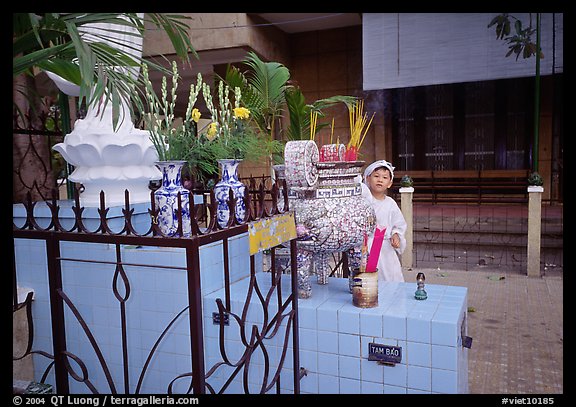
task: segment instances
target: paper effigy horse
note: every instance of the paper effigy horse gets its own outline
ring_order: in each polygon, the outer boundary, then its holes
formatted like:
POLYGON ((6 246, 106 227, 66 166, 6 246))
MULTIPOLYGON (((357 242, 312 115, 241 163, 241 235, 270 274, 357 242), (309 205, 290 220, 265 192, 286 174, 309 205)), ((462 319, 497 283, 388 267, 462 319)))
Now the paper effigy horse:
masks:
POLYGON ((361 196, 362 190, 359 178, 364 161, 343 161, 344 145, 327 145, 322 147, 322 153, 335 146, 339 154, 327 161, 319 161, 319 151, 314 141, 310 140, 288 141, 284 152, 285 163, 285 178, 289 193, 289 208, 295 212, 297 237, 298 298, 309 298, 312 292, 309 276, 314 271, 320 284, 327 284, 330 270, 329 254, 355 250, 358 254, 365 235, 371 233, 375 226, 375 217, 374 210, 361 196))

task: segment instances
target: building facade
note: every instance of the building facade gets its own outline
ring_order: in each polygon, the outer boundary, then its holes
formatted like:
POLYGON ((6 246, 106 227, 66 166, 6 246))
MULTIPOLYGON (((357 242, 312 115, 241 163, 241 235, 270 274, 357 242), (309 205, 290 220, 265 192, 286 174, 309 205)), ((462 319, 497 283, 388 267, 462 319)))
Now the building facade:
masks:
MULTIPOLYGON (((366 113, 375 115, 361 150, 361 159, 368 162, 383 158, 392 161, 399 170, 430 170, 537 169, 544 179, 544 200, 562 201, 563 139, 563 70, 562 39, 563 15, 559 13, 542 14, 541 41, 544 57, 541 61, 539 132, 534 133, 535 89, 534 57, 525 59, 505 56, 507 47, 488 26, 495 13, 436 14, 286 13, 260 14, 234 13, 190 13, 191 40, 200 57, 182 70, 185 84, 178 89, 184 93, 199 71, 208 80, 216 75, 223 75, 228 64, 240 65, 248 51, 254 51, 264 60, 281 62, 289 68, 292 82, 300 87, 309 102, 335 95, 354 95, 364 100, 366 113)), ((162 54, 171 58, 169 44, 163 33, 148 31, 144 43, 144 52, 150 59, 162 54)), ((349 136, 348 110, 343 106, 335 106, 326 112, 329 119, 334 118, 334 138, 347 143, 349 136)), ((243 168, 245 175, 269 173, 269 165, 243 168)), ((330 128, 319 131, 318 140, 329 140, 330 128)), ((519 13, 518 17, 526 24, 533 16, 519 13)), ((182 112, 187 97, 180 98, 182 112)))

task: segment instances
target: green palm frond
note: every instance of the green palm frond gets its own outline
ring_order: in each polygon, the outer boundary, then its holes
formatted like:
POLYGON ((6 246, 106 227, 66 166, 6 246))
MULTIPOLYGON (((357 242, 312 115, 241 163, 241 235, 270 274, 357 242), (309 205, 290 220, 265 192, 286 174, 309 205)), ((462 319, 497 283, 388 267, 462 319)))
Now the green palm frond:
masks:
MULTIPOLYGON (((142 18, 135 13, 13 13, 13 77, 24 73, 33 74, 35 67, 54 73, 71 82, 80 86, 79 106, 85 101, 90 105, 102 99, 113 101, 113 112, 119 112, 121 100, 134 102, 135 109, 140 113, 145 107, 141 100, 141 78, 134 78, 129 69, 145 65, 169 75, 170 71, 157 63, 132 54, 139 50, 139 46, 117 42, 111 35, 120 32, 128 36, 133 35, 135 42, 140 41, 144 34, 144 21, 149 21, 157 28, 164 30, 167 34, 177 55, 186 62, 190 63, 189 54, 197 56, 188 34, 187 16, 156 13, 149 13, 142 18), (113 27, 94 29, 94 23, 104 23, 133 28, 133 32, 125 32, 113 27), (88 35, 85 27, 92 27, 88 35)), ((118 115, 114 113, 114 127, 118 122, 118 115)), ((127 103, 132 111, 133 103, 127 103)))
MULTIPOLYGON (((304 95, 300 89, 296 87, 289 87, 286 92, 286 98, 287 108, 289 112, 289 125, 286 134, 288 140, 297 140, 308 139, 310 136, 310 113, 314 111, 318 112, 320 117, 325 117, 324 110, 340 103, 344 103, 347 106, 353 106, 356 102, 358 98, 351 96, 343 96, 339 95, 317 100, 311 104, 306 104, 304 95)), ((318 123, 316 127, 316 133, 330 124, 327 123, 318 123)))
POLYGON ((232 88, 238 86, 242 92, 242 102, 251 112, 253 119, 260 130, 271 137, 273 130, 273 124, 281 115, 285 105, 285 89, 290 76, 289 70, 283 65, 277 62, 264 62, 253 52, 249 52, 244 62, 250 69, 245 73, 241 72, 237 67, 229 66, 226 73, 225 82, 229 84, 232 88))

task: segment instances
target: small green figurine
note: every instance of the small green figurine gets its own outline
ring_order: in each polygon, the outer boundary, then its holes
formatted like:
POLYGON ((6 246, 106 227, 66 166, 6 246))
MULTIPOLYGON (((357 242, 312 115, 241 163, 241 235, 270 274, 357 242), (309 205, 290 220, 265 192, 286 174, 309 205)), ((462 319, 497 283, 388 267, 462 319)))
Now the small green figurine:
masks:
POLYGON ((542 186, 543 184, 543 179, 539 173, 537 172, 533 172, 529 175, 528 180, 528 185, 533 186, 542 186))
POLYGON ((418 300, 426 300, 427 298, 427 294, 424 288, 425 275, 421 272, 419 272, 416 277, 417 281, 417 289, 415 293, 415 298, 418 300))
POLYGON ((413 181, 411 177, 408 175, 406 174, 401 178, 400 183, 401 187, 412 187, 413 185, 413 181))

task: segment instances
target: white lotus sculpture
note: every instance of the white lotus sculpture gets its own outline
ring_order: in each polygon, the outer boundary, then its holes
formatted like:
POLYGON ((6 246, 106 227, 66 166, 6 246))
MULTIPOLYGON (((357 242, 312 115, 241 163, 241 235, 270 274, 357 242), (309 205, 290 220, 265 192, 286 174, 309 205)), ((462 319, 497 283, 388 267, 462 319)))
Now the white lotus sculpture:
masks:
MULTIPOLYGON (((101 117, 94 109, 89 109, 85 118, 76 121, 72 132, 65 136, 64 142, 56 144, 53 149, 59 152, 67 162, 75 167, 73 173, 69 175, 69 180, 82 184, 85 188, 80 197, 82 205, 87 207, 100 206, 100 190, 105 192, 105 206, 123 205, 125 200, 125 189, 129 189, 130 197, 130 203, 150 202, 150 190, 148 186, 150 180, 161 179, 162 175, 154 163, 158 160, 158 154, 149 137, 149 132, 135 128, 130 120, 125 119, 116 132, 112 126, 112 109, 109 104, 101 117)), ((128 112, 127 107, 123 112, 128 112)))
MULTIPOLYGON (((67 162, 76 167, 68 179, 84 185, 84 190, 80 195, 81 205, 87 207, 100 206, 100 191, 105 191, 105 207, 123 205, 125 201, 125 189, 129 190, 131 204, 150 201, 149 181, 162 178, 161 172, 155 165, 158 155, 149 135, 149 131, 137 129, 133 125, 127 105, 122 100, 118 128, 114 131, 113 122, 112 106, 110 102, 106 106, 96 103, 89 107, 86 117, 76 121, 72 132, 66 135, 63 142, 55 145, 53 149, 59 152, 67 162)), ((91 32, 95 32, 105 26, 113 26, 113 30, 109 35, 109 45, 136 55, 141 56, 142 38, 128 32, 132 28, 113 24, 104 24, 99 23, 82 27, 85 40, 91 40, 91 32)), ((64 93, 74 96, 78 94, 78 86, 54 74, 48 75, 64 93)), ((132 75, 138 76, 138 68, 117 67, 120 69, 132 69, 132 75)))

